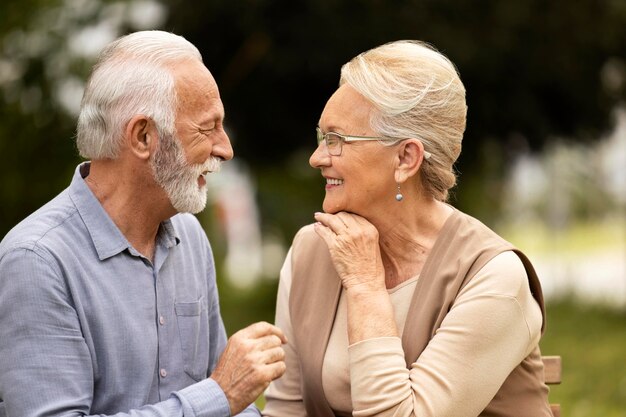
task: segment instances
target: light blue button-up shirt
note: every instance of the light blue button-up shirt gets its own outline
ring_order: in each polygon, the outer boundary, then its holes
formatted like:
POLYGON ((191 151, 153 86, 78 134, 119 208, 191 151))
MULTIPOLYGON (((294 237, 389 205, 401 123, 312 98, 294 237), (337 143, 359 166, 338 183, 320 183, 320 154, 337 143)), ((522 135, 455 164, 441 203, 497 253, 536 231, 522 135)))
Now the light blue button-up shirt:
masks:
MULTIPOLYGON (((0 417, 69 416, 104 415, 147 417, 152 416, 230 416, 229 406, 223 391, 209 376, 226 344, 226 336, 220 313, 212 252, 205 234, 194 216, 181 213, 162 223, 158 233, 153 263, 135 250, 106 213, 83 179, 88 173, 89 163, 77 167, 71 186, 9 232, 0 244, 0 405, 0 417)), ((252 406, 241 414, 259 416, 258 410, 252 406)))

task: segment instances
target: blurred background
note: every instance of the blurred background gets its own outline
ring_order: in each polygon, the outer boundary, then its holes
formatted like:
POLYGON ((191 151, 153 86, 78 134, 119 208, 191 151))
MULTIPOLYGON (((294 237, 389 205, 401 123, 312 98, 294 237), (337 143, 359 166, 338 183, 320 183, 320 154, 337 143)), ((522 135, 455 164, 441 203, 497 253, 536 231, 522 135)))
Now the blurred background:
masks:
POLYGON ((458 166, 460 178, 450 203, 483 221, 525 251, 536 264, 547 298, 548 328, 542 343, 542 353, 563 356, 563 385, 552 389, 551 402, 562 402, 563 416, 626 416, 626 95, 626 1, 620 0, 453 0, 216 0, 200 2, 189 0, 1 0, 0 13, 0 236, 67 186, 79 161, 74 143, 75 122, 86 76, 100 48, 120 35, 142 29, 164 29, 184 36, 197 46, 220 87, 227 114, 226 126, 237 157, 212 179, 209 208, 199 215, 216 253, 222 309, 229 334, 257 320, 273 321, 278 272, 295 231, 312 220, 313 212, 320 209, 325 187, 318 172, 307 165, 315 144, 314 130, 325 102, 337 87, 340 66, 358 53, 394 39, 420 39, 433 44, 456 64, 467 89, 468 125, 458 166))

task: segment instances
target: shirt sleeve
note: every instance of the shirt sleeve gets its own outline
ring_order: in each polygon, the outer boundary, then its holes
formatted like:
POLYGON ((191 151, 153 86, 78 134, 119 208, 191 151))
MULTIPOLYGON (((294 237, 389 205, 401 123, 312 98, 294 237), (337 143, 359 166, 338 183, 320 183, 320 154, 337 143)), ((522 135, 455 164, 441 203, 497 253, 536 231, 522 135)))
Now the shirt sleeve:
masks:
POLYGON ((298 354, 293 343, 293 334, 289 311, 289 298, 292 279, 291 266, 291 249, 281 270, 277 298, 275 324, 283 331, 289 342, 283 346, 285 353, 286 372, 279 378, 272 382, 265 393, 266 405, 262 412, 263 416, 272 417, 307 417, 302 397, 300 367, 298 354))
MULTIPOLYGON (((0 259, 0 399, 0 413, 3 407, 6 417, 25 417, 52 416, 75 417, 89 416, 92 401, 94 374, 89 350, 81 332, 80 321, 62 277, 62 273, 47 253, 35 248, 13 248, 0 259)), ((117 417, 230 417, 229 407, 224 394, 215 381, 208 378, 175 393, 165 401, 116 414, 117 417)), ((214 343, 223 349, 225 335, 219 318, 221 329, 214 343)), ((248 415, 259 415, 251 408, 248 415)), ((215 325, 217 318, 213 316, 211 326, 215 325)))
POLYGON ((509 374, 530 352, 539 342, 542 319, 540 308, 531 295, 525 270, 519 258, 512 252, 504 252, 490 261, 460 293, 451 309, 433 338, 410 370, 406 369, 400 337, 387 337, 364 340, 349 347, 351 392, 355 417, 374 416, 476 416, 485 408, 509 374))

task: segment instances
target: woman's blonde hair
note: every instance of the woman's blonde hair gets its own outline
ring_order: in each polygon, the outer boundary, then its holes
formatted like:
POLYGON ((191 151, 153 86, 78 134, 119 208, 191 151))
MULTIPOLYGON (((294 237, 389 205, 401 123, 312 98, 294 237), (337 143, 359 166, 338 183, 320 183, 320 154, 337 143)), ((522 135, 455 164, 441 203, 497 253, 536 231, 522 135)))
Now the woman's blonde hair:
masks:
POLYGON ((420 140, 431 157, 423 162, 420 170, 423 188, 436 200, 447 201, 449 190, 457 183, 453 166, 460 154, 462 139, 466 124, 467 108, 465 98, 465 88, 453 63, 430 45, 417 41, 395 41, 375 48, 358 55, 342 67, 340 85, 346 83, 370 101, 376 109, 370 121, 371 127, 378 135, 397 139, 415 138, 420 140))

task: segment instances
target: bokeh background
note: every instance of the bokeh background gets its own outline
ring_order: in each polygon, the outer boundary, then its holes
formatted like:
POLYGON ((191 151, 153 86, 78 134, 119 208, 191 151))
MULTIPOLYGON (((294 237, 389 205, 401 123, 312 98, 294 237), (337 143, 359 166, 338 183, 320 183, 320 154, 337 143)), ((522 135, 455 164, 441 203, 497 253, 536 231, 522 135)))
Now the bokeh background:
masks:
POLYGON ((468 125, 457 170, 461 176, 451 203, 481 220, 527 252, 536 265, 547 297, 548 329, 542 343, 543 353, 563 356, 563 384, 551 390, 551 402, 561 402, 564 416, 626 417, 626 0, 353 0, 117 0, 1 0, 0 11, 0 236, 67 186, 79 161, 74 143, 75 122, 84 81, 99 49, 123 33, 145 29, 162 29, 181 34, 197 45, 220 87, 227 114, 226 124, 237 157, 212 179, 209 207, 199 217, 209 236, 216 254, 222 309, 229 334, 257 320, 273 320, 278 271, 295 232, 321 208, 324 185, 319 174, 307 164, 315 143, 314 129, 325 102, 337 86, 340 66, 358 53, 394 39, 420 39, 433 44, 456 64, 467 89, 468 125))

